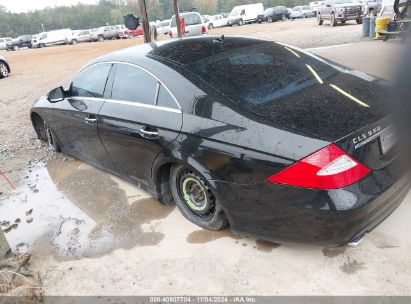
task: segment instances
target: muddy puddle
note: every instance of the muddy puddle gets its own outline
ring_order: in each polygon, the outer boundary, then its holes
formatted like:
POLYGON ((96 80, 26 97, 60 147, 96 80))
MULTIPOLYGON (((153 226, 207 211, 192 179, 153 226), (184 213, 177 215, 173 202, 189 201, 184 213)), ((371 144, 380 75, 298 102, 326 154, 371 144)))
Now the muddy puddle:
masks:
POLYGON ((163 206, 149 195, 136 187, 76 160, 56 158, 45 163, 33 164, 17 178, 13 180, 17 189, 11 192, 4 191, 0 196, 0 223, 12 248, 24 252, 28 250, 35 254, 53 254, 60 258, 98 257, 119 248, 129 249, 138 246, 153 246, 159 244, 165 236, 158 228, 159 220, 166 218, 175 208, 163 206))

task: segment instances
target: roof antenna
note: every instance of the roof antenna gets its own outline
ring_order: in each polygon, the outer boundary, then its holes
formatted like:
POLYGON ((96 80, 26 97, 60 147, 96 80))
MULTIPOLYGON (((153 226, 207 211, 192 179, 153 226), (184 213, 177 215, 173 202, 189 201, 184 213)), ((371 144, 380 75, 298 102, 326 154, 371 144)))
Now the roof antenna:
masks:
POLYGON ((225 43, 225 37, 223 34, 220 38, 216 38, 212 41, 215 43, 217 42, 221 43, 225 43))

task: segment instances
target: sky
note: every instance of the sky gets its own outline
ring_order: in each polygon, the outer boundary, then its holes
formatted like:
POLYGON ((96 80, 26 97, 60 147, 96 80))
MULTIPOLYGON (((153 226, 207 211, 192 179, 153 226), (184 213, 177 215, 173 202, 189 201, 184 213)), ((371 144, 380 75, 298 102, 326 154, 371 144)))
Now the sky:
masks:
POLYGON ((18 13, 22 12, 26 12, 31 10, 42 9, 46 7, 62 6, 66 6, 75 5, 79 3, 91 4, 95 4, 99 0, 0 0, 0 5, 5 6, 7 10, 18 13))

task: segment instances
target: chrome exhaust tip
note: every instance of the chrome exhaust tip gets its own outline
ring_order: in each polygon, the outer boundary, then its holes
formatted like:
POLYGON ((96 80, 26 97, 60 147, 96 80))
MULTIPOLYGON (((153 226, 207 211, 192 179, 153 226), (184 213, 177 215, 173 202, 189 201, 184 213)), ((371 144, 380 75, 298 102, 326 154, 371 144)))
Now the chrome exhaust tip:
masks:
POLYGON ((365 234, 361 234, 356 236, 348 243, 348 246, 355 247, 357 247, 362 241, 365 236, 365 234))

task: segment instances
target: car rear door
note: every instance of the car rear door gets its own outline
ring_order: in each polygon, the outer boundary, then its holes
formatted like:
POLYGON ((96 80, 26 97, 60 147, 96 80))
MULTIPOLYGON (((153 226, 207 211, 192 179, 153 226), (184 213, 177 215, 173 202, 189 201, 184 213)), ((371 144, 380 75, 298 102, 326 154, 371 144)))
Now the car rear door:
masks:
POLYGON ((105 147, 122 175, 138 182, 150 188, 151 173, 152 165, 156 157, 172 142, 176 139, 182 129, 182 113, 175 99, 165 86, 153 75, 146 70, 138 66, 126 63, 117 63, 115 67, 110 84, 112 88, 110 97, 99 112, 99 135, 105 147))
POLYGON ((114 165, 104 148, 97 132, 98 122, 98 113, 105 101, 104 96, 105 88, 112 63, 100 63, 88 67, 79 73, 74 79, 70 85, 67 94, 67 98, 62 101, 55 104, 53 108, 54 118, 52 128, 63 150, 68 153, 85 161, 113 170, 114 165))

